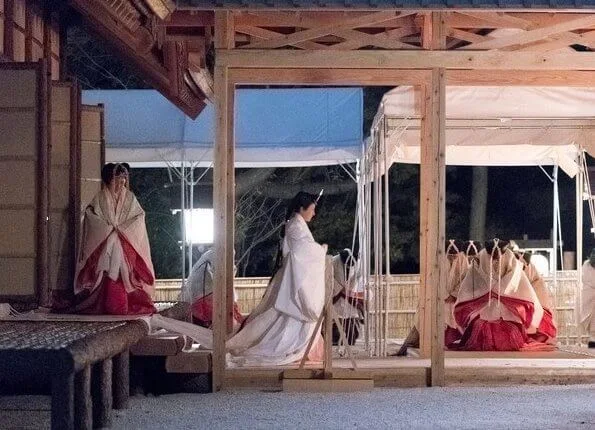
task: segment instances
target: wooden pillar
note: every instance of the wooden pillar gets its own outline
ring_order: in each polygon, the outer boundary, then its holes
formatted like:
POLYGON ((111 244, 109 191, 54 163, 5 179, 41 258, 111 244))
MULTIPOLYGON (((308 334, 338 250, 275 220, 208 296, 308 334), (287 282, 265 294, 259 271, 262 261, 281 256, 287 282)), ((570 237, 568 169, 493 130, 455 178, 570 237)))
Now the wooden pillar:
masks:
MULTIPOLYGON (((225 369, 225 343, 232 324, 233 280, 234 203, 235 199, 233 124, 233 87, 229 82, 229 69, 216 63, 214 74, 216 126, 213 173, 214 177, 213 199, 214 205, 214 246, 215 250, 214 279, 213 328, 213 366, 212 389, 217 392, 222 388, 225 369)), ((217 50, 233 49, 234 45, 233 16, 230 11, 216 11, 215 16, 215 46, 217 50)))
POLYGON ((4 0, 4 17, 3 40, 4 38, 3 55, 10 61, 14 61, 14 20, 13 22, 14 14, 14 0, 4 0))
MULTIPOLYGON (((420 352, 422 357, 431 359, 430 377, 429 381, 431 385, 444 385, 444 341, 443 288, 446 281, 446 273, 444 265, 445 223, 445 69, 432 69, 431 82, 427 83, 422 90, 423 96, 423 108, 420 177, 420 272, 421 278, 419 299, 420 303, 420 352)), ((431 16, 431 45, 433 49, 445 49, 445 38, 443 16, 440 12, 433 12, 431 16)))
POLYGON ((114 409, 126 409, 128 406, 130 388, 129 369, 129 350, 127 349, 112 358, 113 375, 112 379, 113 399, 113 405, 114 409))
POLYGON ((92 381, 91 386, 93 409, 93 427, 96 428, 110 427, 112 416, 112 359, 107 359, 93 365, 92 374, 92 381))
POLYGON ((92 429, 92 413, 91 390, 91 366, 88 365, 76 373, 74 381, 74 390, 76 394, 74 398, 74 427, 81 430, 92 429))
POLYGON ((51 401, 51 426, 52 430, 74 430, 74 373, 59 373, 52 376, 51 401))

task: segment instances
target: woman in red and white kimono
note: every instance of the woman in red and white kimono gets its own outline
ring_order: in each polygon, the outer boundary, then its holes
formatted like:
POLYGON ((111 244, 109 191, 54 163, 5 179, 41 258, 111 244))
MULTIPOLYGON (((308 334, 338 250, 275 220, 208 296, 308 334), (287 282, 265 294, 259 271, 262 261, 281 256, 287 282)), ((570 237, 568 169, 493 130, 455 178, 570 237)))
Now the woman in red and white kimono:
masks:
POLYGON ((537 328, 535 333, 528 335, 533 339, 537 341, 555 345, 557 333, 557 327, 553 316, 551 296, 547 288, 543 279, 535 267, 530 261, 531 254, 519 255, 519 259, 524 265, 524 272, 532 286, 544 311, 542 320, 537 328))
MULTIPOLYGON (((181 290, 178 301, 190 304, 193 323, 206 328, 211 328, 213 317, 213 295, 214 273, 213 267, 214 249, 209 249, 202 255, 192 268, 190 274, 181 290)), ((234 327, 238 327, 242 324, 244 320, 234 296, 233 313, 233 321, 234 327)), ((234 264, 234 276, 236 270, 234 264)))
POLYGON ((486 248, 479 253, 479 262, 472 265, 461 285, 455 307, 454 314, 457 325, 464 334, 457 348, 465 350, 504 351, 513 351, 531 349, 552 349, 548 345, 530 340, 528 333, 536 333, 542 319, 544 311, 533 288, 523 271, 523 265, 510 250, 499 247, 498 240, 493 244, 486 244, 486 248))
POLYGON ((461 241, 449 240, 446 250, 446 255, 448 263, 448 268, 446 290, 444 295, 445 299, 444 307, 445 333, 444 343, 446 347, 460 339, 462 334, 457 325, 454 316, 454 308, 461 283, 468 271, 469 267, 469 261, 468 252, 474 249, 474 254, 477 253, 477 249, 472 241, 466 244, 461 241), (467 244, 467 249, 464 249, 467 244))
POLYGON ((102 188, 85 210, 81 246, 75 277, 75 312, 89 314, 110 314, 117 315, 140 314, 153 314, 155 310, 152 299, 155 279, 145 223, 145 214, 134 194, 128 189, 129 179, 129 165, 108 163, 102 168, 102 188))

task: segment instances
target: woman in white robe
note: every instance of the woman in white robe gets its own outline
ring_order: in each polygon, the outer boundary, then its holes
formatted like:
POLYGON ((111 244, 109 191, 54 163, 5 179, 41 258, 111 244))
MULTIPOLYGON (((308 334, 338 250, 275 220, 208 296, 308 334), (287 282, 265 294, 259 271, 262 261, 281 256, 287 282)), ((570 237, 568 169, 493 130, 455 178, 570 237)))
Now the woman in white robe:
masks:
POLYGON ((588 344, 589 348, 595 348, 595 249, 592 250, 590 258, 582 265, 582 300, 580 312, 580 319, 583 326, 589 335, 589 339, 588 344))
POLYGON ((317 337, 307 358, 313 361, 321 361, 323 351, 320 332, 314 333, 319 318, 323 310, 325 298, 325 265, 326 245, 320 245, 314 239, 307 225, 315 214, 316 196, 301 192, 294 197, 289 207, 282 246, 282 265, 272 278, 261 302, 249 316, 241 330, 227 342, 228 357, 232 364, 251 366, 266 365, 286 365, 300 360, 306 352, 307 346, 312 336, 317 337))
POLYGON ((90 314, 151 314, 155 312, 152 300, 155 279, 145 221, 145 213, 134 195, 128 188, 128 165, 108 163, 102 168, 102 188, 85 210, 80 253, 77 263, 74 288, 75 300, 74 312, 90 314))

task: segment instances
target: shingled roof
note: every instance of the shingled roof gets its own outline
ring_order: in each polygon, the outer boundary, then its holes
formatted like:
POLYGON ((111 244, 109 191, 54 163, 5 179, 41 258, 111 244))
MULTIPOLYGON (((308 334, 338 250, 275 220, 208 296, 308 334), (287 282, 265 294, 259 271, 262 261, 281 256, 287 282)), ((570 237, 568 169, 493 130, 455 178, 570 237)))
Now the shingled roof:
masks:
POLYGON ((446 9, 460 8, 471 9, 475 8, 492 9, 586 9, 595 8, 595 0, 366 0, 252 0, 176 0, 177 6, 181 8, 212 9, 343 9, 385 9, 389 8, 446 9))

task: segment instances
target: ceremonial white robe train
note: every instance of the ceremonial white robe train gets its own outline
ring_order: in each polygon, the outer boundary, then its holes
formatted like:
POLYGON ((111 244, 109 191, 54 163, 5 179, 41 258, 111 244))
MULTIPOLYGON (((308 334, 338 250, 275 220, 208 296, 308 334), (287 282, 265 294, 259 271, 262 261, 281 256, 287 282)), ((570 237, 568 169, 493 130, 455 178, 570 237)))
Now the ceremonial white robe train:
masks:
MULTIPOLYGON (((325 298, 325 248, 315 241, 304 219, 297 213, 286 223, 282 248, 283 260, 282 265, 272 279, 261 302, 249 316, 243 328, 227 342, 229 364, 246 365, 284 365, 300 360, 305 352, 309 341, 314 332, 317 321, 323 310, 325 298)), ((320 333, 316 333, 316 339, 308 358, 312 360, 320 360, 322 350, 320 333)))

